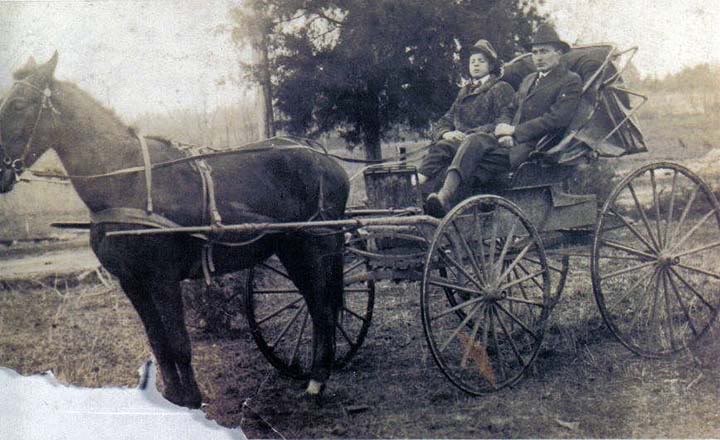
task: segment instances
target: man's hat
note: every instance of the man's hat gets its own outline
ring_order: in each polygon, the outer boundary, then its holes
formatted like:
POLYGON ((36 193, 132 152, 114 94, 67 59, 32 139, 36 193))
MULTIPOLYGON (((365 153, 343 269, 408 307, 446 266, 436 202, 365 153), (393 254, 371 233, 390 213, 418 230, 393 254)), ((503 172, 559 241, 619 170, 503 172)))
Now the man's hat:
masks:
POLYGON ((469 50, 469 54, 476 53, 481 53, 485 55, 488 59, 488 61, 492 62, 493 64, 497 64, 498 58, 497 53, 491 44, 491 43, 484 39, 479 39, 469 50))
POLYGON ((531 45, 548 44, 552 44, 562 48, 563 51, 566 52, 570 50, 570 45, 567 43, 561 40, 554 28, 548 24, 541 24, 534 35, 532 40, 531 45))

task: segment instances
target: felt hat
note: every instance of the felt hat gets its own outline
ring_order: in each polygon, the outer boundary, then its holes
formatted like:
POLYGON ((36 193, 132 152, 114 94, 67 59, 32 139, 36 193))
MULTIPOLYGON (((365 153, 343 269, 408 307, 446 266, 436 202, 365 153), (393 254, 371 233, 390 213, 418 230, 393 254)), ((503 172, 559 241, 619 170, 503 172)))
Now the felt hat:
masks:
POLYGON ((561 40, 554 28, 548 24, 541 24, 538 28, 534 35, 532 39, 531 45, 552 44, 561 48, 565 52, 570 51, 570 45, 567 43, 561 40))
POLYGON ((481 53, 487 57, 489 61, 495 65, 499 64, 498 63, 498 58, 497 53, 493 47, 490 42, 484 39, 479 39, 474 45, 470 47, 469 52, 470 54, 477 53, 481 53))

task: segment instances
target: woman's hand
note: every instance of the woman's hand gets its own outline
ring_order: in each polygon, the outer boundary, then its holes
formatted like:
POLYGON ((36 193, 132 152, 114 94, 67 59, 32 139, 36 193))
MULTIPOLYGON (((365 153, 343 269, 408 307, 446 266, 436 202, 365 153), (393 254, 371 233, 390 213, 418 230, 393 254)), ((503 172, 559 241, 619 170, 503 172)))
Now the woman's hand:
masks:
POLYGON ((511 136, 513 135, 515 131, 515 127, 509 124, 505 123, 501 123, 496 126, 494 133, 497 137, 511 136))
POLYGON ((463 132, 456 130, 452 131, 448 131, 442 135, 442 139, 453 141, 462 141, 466 136, 463 132))
POLYGON ((513 140, 512 136, 500 136, 502 137, 498 138, 498 143, 502 146, 507 148, 511 148, 514 144, 514 140, 513 140))

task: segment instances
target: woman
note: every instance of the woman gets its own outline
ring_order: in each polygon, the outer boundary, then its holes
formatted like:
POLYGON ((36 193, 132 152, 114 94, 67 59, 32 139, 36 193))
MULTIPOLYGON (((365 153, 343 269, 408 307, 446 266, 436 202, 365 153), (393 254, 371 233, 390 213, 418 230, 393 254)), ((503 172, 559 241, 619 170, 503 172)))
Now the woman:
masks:
POLYGON ((481 39, 470 48, 468 67, 471 81, 461 88, 455 101, 446 114, 437 122, 433 136, 434 143, 430 145, 428 153, 419 169, 419 183, 430 192, 441 184, 446 172, 461 144, 476 133, 492 133, 503 109, 511 104, 515 91, 508 83, 499 80, 501 64, 493 47, 487 40, 481 39))

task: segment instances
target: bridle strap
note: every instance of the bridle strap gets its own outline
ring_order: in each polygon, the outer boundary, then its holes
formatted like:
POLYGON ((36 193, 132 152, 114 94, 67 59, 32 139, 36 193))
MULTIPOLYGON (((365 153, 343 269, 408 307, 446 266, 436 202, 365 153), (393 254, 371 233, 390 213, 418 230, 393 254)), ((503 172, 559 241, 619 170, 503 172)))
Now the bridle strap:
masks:
POLYGON ((148 214, 153 214, 152 187, 152 165, 148 148, 144 135, 138 131, 134 132, 140 143, 143 160, 143 164, 146 186, 146 210, 148 214))
MULTIPOLYGON (((16 172, 22 172, 32 145, 33 140, 43 113, 43 109, 47 108, 51 109, 54 114, 59 114, 59 112, 53 105, 51 100, 52 92, 48 86, 42 89, 25 80, 19 80, 14 83, 13 86, 22 85, 30 88, 40 93, 42 97, 42 100, 33 126, 27 141, 19 158, 12 160, 10 166, 14 168, 16 172)), ((0 108, 0 115, 2 115, 5 109, 5 106, 11 101, 5 100, 0 108)), ((0 124, 0 145, 3 144, 2 128, 0 124)))

